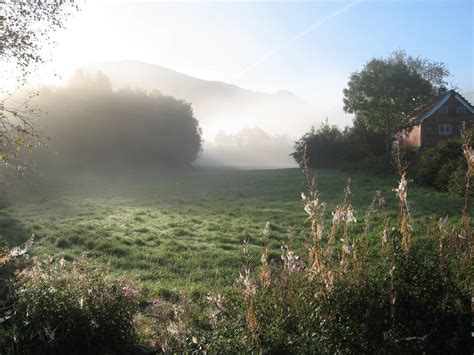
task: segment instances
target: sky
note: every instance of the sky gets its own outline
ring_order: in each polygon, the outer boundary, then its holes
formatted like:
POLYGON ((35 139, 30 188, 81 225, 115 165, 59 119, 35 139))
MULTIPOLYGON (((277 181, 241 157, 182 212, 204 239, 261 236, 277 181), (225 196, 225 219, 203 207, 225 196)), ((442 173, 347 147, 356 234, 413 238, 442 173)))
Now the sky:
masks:
POLYGON ((393 51, 401 49, 414 56, 420 56, 445 63, 451 72, 450 82, 466 94, 474 93, 474 6, 472 0, 461 1, 453 0, 446 1, 408 0, 391 1, 373 0, 338 1, 246 1, 240 2, 218 1, 205 2, 199 1, 178 2, 172 1, 108 1, 91 0, 80 3, 82 10, 69 19, 66 29, 53 34, 57 44, 50 52, 52 60, 39 75, 42 81, 50 81, 52 71, 65 79, 77 67, 90 62, 133 59, 159 65, 203 79, 223 81, 253 90, 266 92, 291 91, 319 109, 323 114, 342 113, 342 93, 352 72, 359 71, 372 57, 386 57, 393 51))

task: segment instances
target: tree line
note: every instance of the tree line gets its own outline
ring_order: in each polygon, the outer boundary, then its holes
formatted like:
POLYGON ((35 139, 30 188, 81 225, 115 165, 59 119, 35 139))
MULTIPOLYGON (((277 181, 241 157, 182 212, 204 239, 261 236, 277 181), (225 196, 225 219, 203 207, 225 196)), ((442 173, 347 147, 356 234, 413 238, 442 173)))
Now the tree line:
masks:
POLYGON ((396 51, 387 58, 375 58, 366 63, 362 70, 351 75, 347 87, 343 92, 344 112, 354 114, 353 126, 341 130, 327 122, 318 129, 313 129, 304 135, 296 142, 292 156, 301 165, 304 158, 304 147, 307 147, 309 162, 310 167, 335 167, 343 165, 377 161, 382 162, 381 167, 386 166, 390 156, 393 138, 399 127, 410 122, 410 120, 420 114, 438 95, 439 89, 447 84, 450 73, 444 63, 431 61, 427 59, 408 55, 403 51, 396 51))
POLYGON ((113 90, 107 77, 101 73, 93 75, 78 70, 66 87, 43 87, 34 103, 43 113, 38 121, 44 133, 52 137, 47 146, 36 150, 30 155, 30 159, 41 167, 50 168, 56 167, 77 170, 147 166, 185 166, 191 164, 197 157, 201 149, 201 131, 198 121, 194 116, 191 104, 173 97, 162 95, 159 91, 148 92, 129 89, 113 90))

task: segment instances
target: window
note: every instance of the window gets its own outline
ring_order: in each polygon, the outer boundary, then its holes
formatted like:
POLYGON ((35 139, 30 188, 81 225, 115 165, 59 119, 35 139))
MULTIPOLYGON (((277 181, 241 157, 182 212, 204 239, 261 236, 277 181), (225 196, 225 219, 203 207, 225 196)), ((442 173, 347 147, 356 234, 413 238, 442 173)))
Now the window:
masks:
POLYGON ((467 112, 467 108, 463 106, 460 106, 456 108, 456 114, 459 115, 465 115, 469 112, 467 112))
POLYGON ((442 136, 448 136, 452 134, 452 125, 450 124, 440 124, 439 127, 439 135, 442 136))
POLYGON ((439 113, 442 114, 447 114, 448 112, 448 107, 446 106, 441 107, 439 109, 439 113))

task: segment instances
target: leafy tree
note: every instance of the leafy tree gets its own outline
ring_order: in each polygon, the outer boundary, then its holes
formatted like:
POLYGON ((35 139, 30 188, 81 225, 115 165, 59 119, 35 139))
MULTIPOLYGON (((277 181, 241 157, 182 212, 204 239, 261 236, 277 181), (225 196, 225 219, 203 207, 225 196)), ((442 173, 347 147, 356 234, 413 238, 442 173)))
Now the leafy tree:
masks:
POLYGON ((303 166, 305 157, 304 153, 306 148, 308 158, 307 163, 309 167, 316 168, 324 167, 324 168, 337 166, 343 160, 344 152, 346 151, 345 138, 343 133, 334 125, 330 125, 326 119, 326 122, 317 130, 313 127, 296 142, 295 143, 294 151, 291 155, 300 166, 303 166))
MULTIPOLYGON (((0 1, 0 62, 5 70, 1 73, 3 77, 3 82, 16 82, 17 87, 23 86, 32 72, 36 70, 38 66, 46 61, 43 49, 52 44, 50 33, 58 29, 64 27, 65 21, 69 14, 78 7, 71 1, 62 0, 50 1, 32 1, 19 0, 15 1, 0 1)), ((25 101, 15 105, 8 104, 7 99, 10 95, 9 89, 2 87, 0 91, 0 161, 6 163, 16 159, 21 148, 32 148, 41 142, 41 136, 32 121, 36 111, 33 107, 29 105, 29 100, 36 94, 31 94, 25 101)))
POLYGON ((113 90, 107 77, 101 73, 92 75, 77 71, 67 87, 46 87, 40 90, 40 95, 33 103, 49 114, 40 116, 39 122, 47 134, 53 137, 47 149, 36 149, 30 157, 31 161, 38 162, 40 170, 44 169, 49 172, 92 171, 114 168, 120 169, 162 165, 186 166, 195 160, 201 149, 201 132, 198 121, 194 116, 191 104, 156 92, 149 94, 143 91, 127 89, 117 91, 113 90), (54 155, 51 151, 59 153, 54 155))
POLYGON ((344 89, 344 110, 349 113, 354 113, 358 121, 376 132, 385 132, 386 154, 390 154, 391 146, 391 136, 402 124, 406 123, 419 112, 420 107, 428 102, 433 96, 433 84, 403 62, 379 59, 372 59, 361 71, 352 74, 348 84, 348 88, 344 89))
MULTIPOLYGON (((425 79, 429 81, 433 86, 434 89, 448 85, 447 78, 451 75, 448 69, 444 63, 440 62, 431 61, 428 59, 420 57, 414 57, 410 55, 407 55, 405 51, 401 50, 393 51, 388 60, 393 63, 402 63, 415 72, 421 75, 425 79)), ((435 90, 434 93, 436 95, 438 90, 435 90)))

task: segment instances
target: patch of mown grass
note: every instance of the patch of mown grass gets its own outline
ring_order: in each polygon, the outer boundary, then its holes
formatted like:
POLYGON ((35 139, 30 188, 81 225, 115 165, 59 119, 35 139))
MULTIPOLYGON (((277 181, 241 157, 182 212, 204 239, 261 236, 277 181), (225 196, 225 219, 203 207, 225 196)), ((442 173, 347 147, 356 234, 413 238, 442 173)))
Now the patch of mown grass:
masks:
MULTIPOLYGON (((84 252, 104 263, 110 263, 112 270, 122 273, 138 284, 151 296, 178 289, 207 286, 219 283, 224 286, 232 284, 241 265, 240 253, 241 235, 244 228, 248 230, 252 245, 251 252, 257 255, 262 244, 261 234, 265 221, 271 222, 270 255, 276 257, 285 239, 288 227, 293 228, 295 250, 302 250, 309 222, 300 202, 300 193, 306 189, 300 169, 262 170, 193 169, 188 170, 152 172, 110 179, 106 176, 68 178, 43 187, 40 192, 20 194, 13 199, 16 203, 0 212, 0 234, 13 245, 18 244, 34 233, 39 236, 30 253, 41 258, 66 256, 70 258, 78 257, 84 252)), ((354 229, 362 231, 364 212, 378 189, 386 198, 389 218, 396 219, 397 202, 392 189, 397 186, 396 178, 380 178, 361 173, 321 170, 317 175, 321 199, 328 203, 328 214, 340 201, 349 175, 352 179, 353 203, 358 221, 354 229)), ((423 216, 459 216, 463 199, 425 189, 411 187, 409 191, 410 206, 415 228, 424 228, 423 216)), ((380 239, 378 232, 383 230, 383 217, 375 216, 369 245, 376 247, 380 239)))

